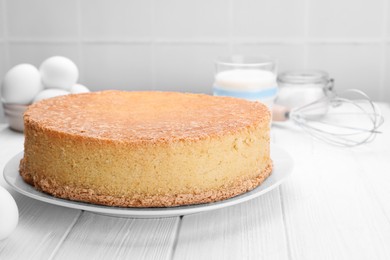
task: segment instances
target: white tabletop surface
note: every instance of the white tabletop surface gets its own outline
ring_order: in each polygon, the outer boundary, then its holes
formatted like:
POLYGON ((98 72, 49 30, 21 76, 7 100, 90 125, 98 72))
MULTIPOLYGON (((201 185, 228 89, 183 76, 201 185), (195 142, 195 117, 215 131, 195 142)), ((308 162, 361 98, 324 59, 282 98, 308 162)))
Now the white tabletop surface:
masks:
MULTIPOLYGON (((16 200, 20 214, 19 224, 10 237, 0 242, 0 259, 204 259, 390 259, 390 124, 386 119, 390 118, 390 105, 380 104, 385 120, 381 133, 373 143, 353 148, 337 148, 317 141, 303 132, 281 127, 272 127, 272 143, 279 145, 291 154, 295 162, 295 168, 292 177, 279 187, 256 199, 242 204, 214 211, 186 216, 161 219, 129 219, 110 217, 46 204, 26 197, 11 190, 0 173, 0 185, 6 187, 16 200)), ((4 123, 0 128, 0 167, 1 173, 8 160, 23 149, 23 135, 9 130, 4 123)))

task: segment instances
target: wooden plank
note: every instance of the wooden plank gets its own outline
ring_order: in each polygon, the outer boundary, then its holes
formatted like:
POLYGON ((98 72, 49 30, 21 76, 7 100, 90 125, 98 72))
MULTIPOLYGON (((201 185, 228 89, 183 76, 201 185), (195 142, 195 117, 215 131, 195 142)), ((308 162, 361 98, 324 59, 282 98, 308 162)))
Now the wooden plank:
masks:
MULTIPOLYGON (((371 196, 377 201, 390 222, 390 167, 390 122, 387 120, 379 130, 383 134, 378 134, 376 140, 368 145, 351 150, 352 155, 356 162, 359 168, 357 172, 357 176, 362 179, 371 196)), ((386 119, 390 118, 390 105, 381 105, 381 109, 386 119)))
MULTIPOLYGON (((275 134, 277 141, 283 140, 282 144, 295 158, 296 167, 293 178, 281 187, 283 209, 285 213, 285 220, 290 251, 292 259, 390 259, 390 223, 378 201, 367 187, 366 179, 358 176, 362 170, 358 162, 365 159, 364 154, 360 154, 359 149, 366 149, 368 154, 376 149, 369 145, 361 148, 338 148, 312 140, 312 144, 297 142, 296 133, 279 130, 275 134), (353 150, 356 156, 351 156, 353 150)), ((386 167, 385 158, 377 158, 370 161, 377 164, 379 169, 386 167)), ((383 201, 389 201, 390 197, 387 194, 383 201)), ((390 146, 390 142, 384 145, 390 146)))
POLYGON ((38 259, 36 260, 48 259, 52 253, 62 241, 79 216, 81 211, 59 207, 31 199, 19 194, 11 192, 16 201, 18 206, 20 216, 18 226, 8 239, 0 241, 0 259, 38 259))
POLYGON ((85 212, 84 212, 55 255, 53 259, 167 259, 171 256, 177 228, 179 222, 179 218, 148 219, 131 219, 111 217, 85 212))
POLYGON ((245 203, 222 209, 194 215, 184 216, 182 222, 179 234, 178 241, 174 256, 174 259, 287 259, 288 254, 287 250, 285 233, 279 197, 279 190, 276 189, 258 198, 245 203))

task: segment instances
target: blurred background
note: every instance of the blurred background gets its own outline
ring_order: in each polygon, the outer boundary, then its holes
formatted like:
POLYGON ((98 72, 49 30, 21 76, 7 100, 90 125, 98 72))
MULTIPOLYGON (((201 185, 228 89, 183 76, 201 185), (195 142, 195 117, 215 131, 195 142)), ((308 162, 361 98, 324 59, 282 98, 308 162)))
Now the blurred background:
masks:
MULTIPOLYGON (((12 67, 20 63, 30 63, 38 67, 44 59, 54 55, 66 56, 74 61, 80 69, 80 82, 93 91, 106 89, 143 90, 151 89, 211 93, 214 73, 214 61, 216 57, 237 54, 253 56, 268 55, 278 58, 278 71, 307 68, 326 70, 336 81, 336 90, 355 88, 363 90, 374 100, 390 102, 390 0, 298 0, 294 1, 280 0, 134 0, 0 0, 0 79, 12 67)), ((4 120, 3 113, 0 107, 0 120, 4 120)))

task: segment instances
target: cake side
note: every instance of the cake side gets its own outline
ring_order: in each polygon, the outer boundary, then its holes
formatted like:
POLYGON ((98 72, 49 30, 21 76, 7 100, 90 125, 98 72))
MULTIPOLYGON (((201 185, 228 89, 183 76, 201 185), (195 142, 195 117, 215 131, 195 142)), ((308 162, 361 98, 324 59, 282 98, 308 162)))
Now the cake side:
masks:
POLYGON ((272 164, 271 162, 263 171, 258 173, 255 178, 247 179, 238 179, 233 182, 232 185, 224 185, 218 189, 195 193, 187 193, 171 195, 167 194, 157 195, 135 195, 131 197, 121 196, 116 196, 101 194, 95 194, 93 190, 76 187, 66 186, 60 185, 46 176, 37 176, 38 181, 34 183, 31 176, 25 168, 23 159, 22 159, 20 172, 23 179, 40 190, 56 197, 95 204, 108 206, 127 207, 169 207, 207 203, 221 201, 239 195, 248 191, 252 190, 264 182, 264 180, 272 173, 272 164))
POLYGON ((64 198, 107 205, 123 206, 154 207, 202 203, 224 199, 251 190, 261 183, 270 174, 272 166, 269 154, 269 126, 253 126, 231 135, 212 137, 199 141, 182 141, 171 143, 152 144, 135 147, 126 143, 120 143, 92 142, 87 139, 73 138, 48 132, 31 124, 26 124, 25 154, 20 169, 22 177, 37 188, 52 195, 64 198))

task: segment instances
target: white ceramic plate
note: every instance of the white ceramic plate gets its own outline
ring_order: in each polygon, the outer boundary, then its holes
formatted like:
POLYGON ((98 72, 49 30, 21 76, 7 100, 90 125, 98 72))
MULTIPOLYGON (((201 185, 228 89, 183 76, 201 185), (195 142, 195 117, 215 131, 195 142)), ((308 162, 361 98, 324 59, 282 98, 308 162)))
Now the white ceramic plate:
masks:
POLYGON ((293 161, 290 155, 278 146, 271 146, 271 156, 274 165, 272 173, 260 186, 253 190, 229 199, 213 203, 165 208, 126 208, 103 206, 57 198, 45 193, 38 191, 27 183, 25 183, 19 174, 19 165, 20 159, 24 156, 22 152, 13 157, 6 165, 4 169, 4 178, 9 185, 18 192, 28 197, 48 203, 60 206, 88 211, 101 214, 119 217, 140 218, 153 218, 179 216, 208 211, 222 208, 238 204, 255 198, 275 188, 279 185, 292 173, 293 165, 293 161))

